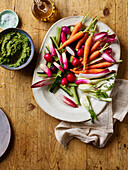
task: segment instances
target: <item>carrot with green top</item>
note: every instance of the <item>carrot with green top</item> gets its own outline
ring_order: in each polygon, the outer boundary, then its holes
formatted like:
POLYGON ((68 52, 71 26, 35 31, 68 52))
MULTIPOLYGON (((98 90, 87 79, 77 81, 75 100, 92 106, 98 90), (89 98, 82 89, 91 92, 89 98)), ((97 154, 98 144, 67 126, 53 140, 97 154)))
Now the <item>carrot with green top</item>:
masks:
POLYGON ((113 63, 109 62, 103 62, 99 63, 93 65, 87 66, 87 69, 94 69, 105 68, 113 65, 113 63))
POLYGON ((90 50, 91 53, 95 51, 95 49, 96 51, 99 46, 100 46, 101 42, 99 39, 98 42, 97 40, 91 48, 91 52, 90 50))
POLYGON ((84 43, 87 38, 88 34, 88 32, 86 32, 83 37, 79 40, 75 48, 75 49, 79 49, 83 43, 84 43))
POLYGON ((101 50, 97 50, 92 53, 89 57, 88 62, 92 61, 93 60, 99 56, 101 52, 108 48, 109 46, 108 47, 109 44, 107 42, 101 50))
POLYGON ((69 39, 73 36, 79 31, 82 26, 82 22, 88 17, 91 12, 88 13, 88 14, 83 17, 81 21, 76 24, 69 38, 69 39))
POLYGON ((62 44, 62 45, 58 50, 62 49, 63 48, 68 45, 69 45, 75 41, 81 38, 81 37, 85 34, 81 31, 77 33, 69 39, 62 44))
POLYGON ((88 38, 85 43, 84 50, 83 64, 83 72, 86 68, 87 62, 88 61, 88 57, 90 52, 90 48, 92 44, 93 40, 93 35, 96 29, 96 25, 95 25, 93 30, 88 38))
POLYGON ((81 31, 77 33, 66 41, 62 44, 62 46, 57 50, 59 50, 63 48, 68 45, 69 45, 75 41, 81 38, 84 34, 86 32, 91 28, 97 19, 97 17, 94 18, 96 19, 92 19, 90 25, 83 31, 81 31))

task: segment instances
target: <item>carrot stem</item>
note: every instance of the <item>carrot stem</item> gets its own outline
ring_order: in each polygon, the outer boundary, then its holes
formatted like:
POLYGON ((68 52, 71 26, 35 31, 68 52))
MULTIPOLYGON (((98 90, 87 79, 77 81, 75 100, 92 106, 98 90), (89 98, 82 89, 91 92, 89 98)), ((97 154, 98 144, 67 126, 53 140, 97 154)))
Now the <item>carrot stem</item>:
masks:
POLYGON ((86 16, 86 13, 80 22, 82 23, 88 16, 89 16, 91 12, 90 11, 86 16))
POLYGON ((105 50, 109 47, 109 45, 108 47, 109 43, 106 43, 101 50, 98 51, 101 52, 105 50))
POLYGON ((94 19, 93 17, 89 25, 83 32, 84 33, 88 31, 89 31, 89 30, 93 25, 96 21, 97 19, 97 15, 94 19))
POLYGON ((87 15, 85 14, 81 21, 76 24, 69 38, 69 39, 73 36, 79 31, 82 26, 82 22, 88 17, 91 12, 90 11, 87 15))

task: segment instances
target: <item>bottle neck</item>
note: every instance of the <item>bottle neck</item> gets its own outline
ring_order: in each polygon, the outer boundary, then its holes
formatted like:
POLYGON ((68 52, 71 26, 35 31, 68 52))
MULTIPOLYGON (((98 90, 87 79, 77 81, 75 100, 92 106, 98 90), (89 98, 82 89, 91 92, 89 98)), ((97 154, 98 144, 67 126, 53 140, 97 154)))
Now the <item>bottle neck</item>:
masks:
POLYGON ((41 0, 34 0, 35 4, 36 3, 38 10, 44 13, 46 13, 48 11, 48 7, 46 3, 41 0))

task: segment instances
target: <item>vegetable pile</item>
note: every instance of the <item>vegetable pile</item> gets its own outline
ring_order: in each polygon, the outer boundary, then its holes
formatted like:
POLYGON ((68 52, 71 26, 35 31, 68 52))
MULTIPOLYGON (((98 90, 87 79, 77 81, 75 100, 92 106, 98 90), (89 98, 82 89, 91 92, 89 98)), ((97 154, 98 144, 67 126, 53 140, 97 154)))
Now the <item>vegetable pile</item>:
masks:
POLYGON ((57 97, 64 103, 72 107, 77 108, 81 104, 87 109, 90 114, 91 122, 94 122, 94 119, 97 120, 97 117, 91 105, 90 98, 92 98, 103 101, 110 102, 112 99, 108 96, 107 91, 111 90, 114 84, 112 83, 107 84, 109 80, 114 78, 116 75, 114 70, 109 71, 111 70, 108 68, 114 64, 117 64, 122 61, 116 61, 112 55, 112 49, 109 45, 115 41, 116 34, 109 34, 109 31, 103 32, 97 32, 97 17, 93 17, 90 22, 89 26, 82 30, 85 21, 90 13, 89 13, 83 17, 82 20, 75 25, 67 26, 57 27, 56 36, 51 36, 49 39, 49 43, 44 51, 44 58, 47 64, 41 63, 40 67, 44 72, 37 72, 37 75, 43 77, 43 80, 37 82, 30 87, 35 88, 50 85, 49 90, 52 93, 54 93, 60 88, 70 96, 74 98, 75 102, 64 95, 61 94, 57 97), (84 95, 79 99, 78 93, 77 91, 78 89, 82 91, 84 95))

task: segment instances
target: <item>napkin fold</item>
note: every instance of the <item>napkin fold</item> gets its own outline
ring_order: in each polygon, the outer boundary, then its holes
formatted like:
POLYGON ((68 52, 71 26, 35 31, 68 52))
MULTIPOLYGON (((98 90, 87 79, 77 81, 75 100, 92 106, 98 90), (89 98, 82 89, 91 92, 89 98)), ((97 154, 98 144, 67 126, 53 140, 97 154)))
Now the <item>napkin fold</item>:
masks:
POLYGON ((91 123, 89 119, 89 121, 87 121, 79 123, 75 123, 65 122, 63 121, 56 126, 55 131, 55 135, 57 140, 65 147, 68 143, 68 142, 74 138, 77 138, 81 140, 82 142, 87 143, 91 143, 96 146, 100 148, 104 147, 114 132, 113 126, 116 121, 116 120, 123 121, 123 120, 126 115, 128 111, 128 80, 124 80, 118 79, 115 81, 115 85, 112 91, 112 95, 111 93, 112 98, 112 102, 108 103, 102 112, 98 115, 98 120, 94 122, 96 123, 91 123))

